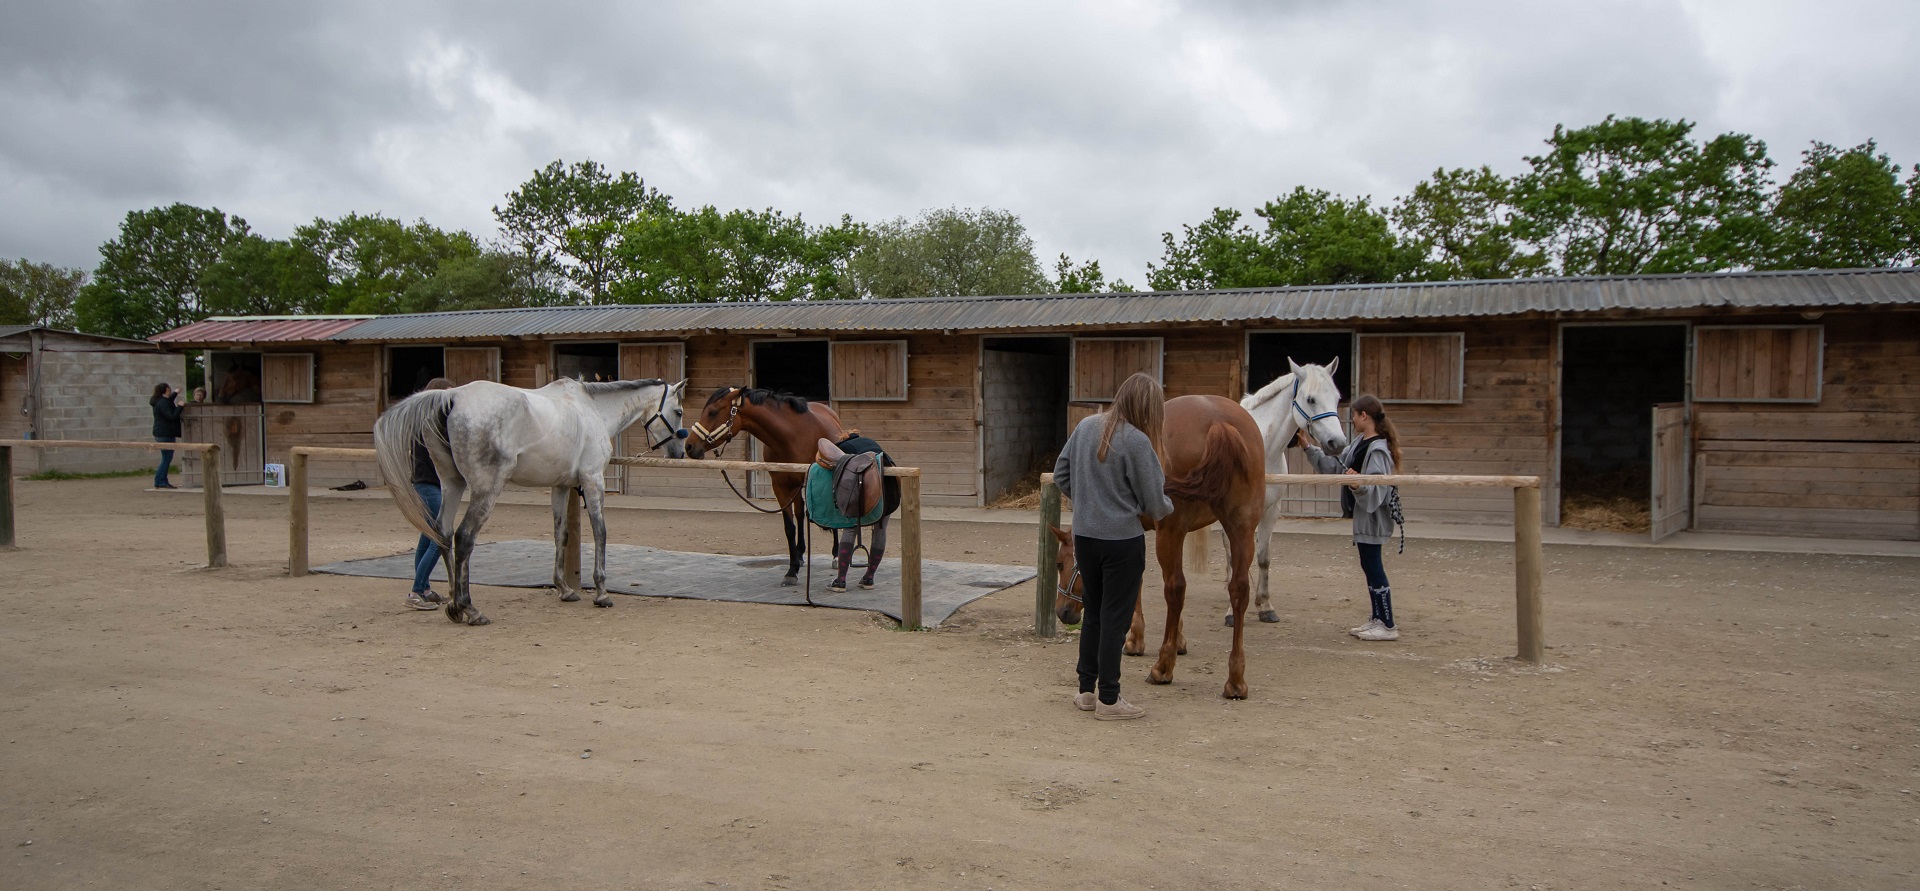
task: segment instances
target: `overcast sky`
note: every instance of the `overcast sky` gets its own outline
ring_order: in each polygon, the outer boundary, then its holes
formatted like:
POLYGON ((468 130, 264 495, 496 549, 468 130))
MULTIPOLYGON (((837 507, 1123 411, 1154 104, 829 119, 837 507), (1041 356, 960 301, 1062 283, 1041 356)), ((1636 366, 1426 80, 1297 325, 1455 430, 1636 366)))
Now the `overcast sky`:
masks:
POLYGON ((1061 251, 1143 287, 1147 263, 1161 257, 1160 236, 1225 205, 1248 211, 1300 184, 1389 202, 1438 167, 1489 165, 1512 174, 1559 123, 1582 127, 1610 114, 1692 119, 1701 136, 1736 130, 1764 139, 1786 173, 1814 138, 1848 147, 1872 137, 1904 167, 1920 160, 1920 17, 1904 2, 1353 2, 677 3, 305 2, 159 3, 10 0, 0 7, 0 255, 91 269, 127 211, 179 202, 221 208, 275 238, 314 218, 373 212, 496 237, 491 208, 548 161, 589 159, 640 175, 683 207, 774 208, 825 224, 845 213, 869 223, 943 206, 1004 208, 1022 217, 1047 268, 1061 251))

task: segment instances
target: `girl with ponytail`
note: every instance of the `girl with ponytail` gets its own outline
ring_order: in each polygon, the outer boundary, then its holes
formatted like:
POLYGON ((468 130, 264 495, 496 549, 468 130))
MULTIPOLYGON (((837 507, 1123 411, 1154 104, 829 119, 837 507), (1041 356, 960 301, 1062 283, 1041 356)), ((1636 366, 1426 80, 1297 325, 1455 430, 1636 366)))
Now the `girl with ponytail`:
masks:
MULTIPOLYGON (((1353 539, 1368 587, 1373 616, 1364 624, 1348 630, 1351 635, 1365 641, 1393 641, 1400 635, 1392 612, 1390 585, 1384 569, 1381 546, 1391 540, 1398 513, 1398 498, 1395 486, 1341 487, 1342 514, 1353 519, 1353 539)), ((1352 401, 1349 411, 1356 438, 1338 458, 1328 455, 1309 440, 1303 429, 1297 436, 1297 441, 1316 470, 1322 473, 1370 474, 1394 474, 1402 464, 1400 440, 1378 397, 1365 393, 1352 401)))

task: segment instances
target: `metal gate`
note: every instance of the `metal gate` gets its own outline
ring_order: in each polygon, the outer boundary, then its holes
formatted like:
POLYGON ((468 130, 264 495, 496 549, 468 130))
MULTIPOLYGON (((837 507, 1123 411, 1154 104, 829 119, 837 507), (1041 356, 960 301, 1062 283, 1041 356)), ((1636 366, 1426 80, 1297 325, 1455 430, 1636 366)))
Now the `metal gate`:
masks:
POLYGON ((1677 532, 1687 530, 1691 524, 1690 500, 1691 488, 1689 474, 1690 463, 1689 448, 1690 441, 1686 406, 1682 403, 1657 404, 1652 410, 1651 539, 1657 542, 1677 532))

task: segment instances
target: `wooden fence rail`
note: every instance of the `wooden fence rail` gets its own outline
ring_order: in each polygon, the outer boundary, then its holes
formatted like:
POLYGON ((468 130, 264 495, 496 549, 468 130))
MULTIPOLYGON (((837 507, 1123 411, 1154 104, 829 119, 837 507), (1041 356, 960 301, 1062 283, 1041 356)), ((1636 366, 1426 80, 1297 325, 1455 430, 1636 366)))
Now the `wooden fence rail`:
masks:
MULTIPOLYGON (((901 613, 903 627, 912 630, 922 629, 922 517, 919 468, 891 467, 884 470, 886 476, 899 478, 901 491, 901 613)), ((376 459, 378 453, 371 449, 295 447, 290 450, 288 473, 289 497, 289 575, 300 576, 309 573, 309 522, 307 488, 307 463, 309 458, 360 460, 376 459)), ((610 465, 675 469, 802 472, 812 465, 769 462, 677 459, 642 457, 614 457, 610 465)), ((568 518, 571 540, 577 544, 566 557, 566 570, 579 574, 580 506, 577 494, 569 497, 568 518)))
MULTIPOLYGON (((1265 478, 1267 484, 1379 485, 1450 487, 1512 488, 1514 503, 1517 659, 1538 663, 1544 658, 1542 598, 1543 561, 1541 531, 1540 478, 1530 476, 1268 474, 1265 478)), ((1038 546, 1034 628, 1037 635, 1050 638, 1057 632, 1053 607, 1059 574, 1054 562, 1059 545, 1047 527, 1059 525, 1062 499, 1051 473, 1043 473, 1038 546)))
MULTIPOLYGON (((0 440, 0 548, 15 548, 16 513, 13 494, 13 472, 12 453, 15 448, 70 448, 196 452, 204 454, 203 465, 218 468, 221 450, 217 444, 183 442, 61 440, 0 440)), ((216 472, 213 485, 203 485, 203 510, 205 517, 208 567, 226 567, 228 563, 222 492, 216 472)))

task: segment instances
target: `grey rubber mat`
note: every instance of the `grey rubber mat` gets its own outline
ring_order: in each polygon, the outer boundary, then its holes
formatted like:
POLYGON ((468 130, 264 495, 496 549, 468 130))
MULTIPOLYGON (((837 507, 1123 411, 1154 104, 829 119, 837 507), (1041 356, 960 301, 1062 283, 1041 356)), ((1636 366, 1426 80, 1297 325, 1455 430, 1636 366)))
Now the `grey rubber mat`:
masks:
MULTIPOLYGON (((805 605, 802 588, 779 585, 788 561, 784 555, 745 557, 674 551, 635 545, 609 544, 607 550, 607 589, 609 593, 787 605, 805 605)), ((1035 577, 1031 568, 987 564, 922 561, 922 621, 928 628, 939 625, 966 603, 1035 577)), ((553 548, 550 542, 522 540, 478 544, 471 559, 472 582, 482 585, 514 587, 551 587, 553 548)), ((843 594, 827 593, 826 586, 834 574, 830 557, 816 554, 812 562, 814 605, 879 612, 899 620, 900 564, 891 553, 882 561, 873 591, 852 586, 843 594)), ((410 552, 391 556, 344 561, 313 567, 315 572, 364 577, 412 579, 412 556, 410 552)), ((590 544, 583 553, 583 587, 590 583, 592 550, 590 544)), ((445 582, 444 567, 436 567, 432 579, 445 582)), ((862 569, 850 571, 849 581, 857 581, 862 569)))

